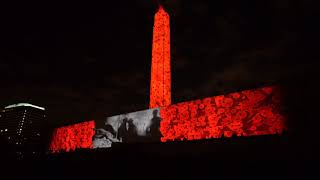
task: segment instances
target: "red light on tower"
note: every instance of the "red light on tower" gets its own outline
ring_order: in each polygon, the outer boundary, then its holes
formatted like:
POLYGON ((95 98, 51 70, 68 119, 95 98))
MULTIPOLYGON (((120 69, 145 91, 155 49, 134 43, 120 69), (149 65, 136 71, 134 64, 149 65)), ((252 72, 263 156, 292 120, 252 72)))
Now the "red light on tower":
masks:
POLYGON ((160 107, 167 106, 171 104, 171 81, 170 58, 170 25, 169 16, 161 6, 160 7, 154 18, 153 38, 152 51, 152 56, 151 75, 150 98, 150 108, 160 107))

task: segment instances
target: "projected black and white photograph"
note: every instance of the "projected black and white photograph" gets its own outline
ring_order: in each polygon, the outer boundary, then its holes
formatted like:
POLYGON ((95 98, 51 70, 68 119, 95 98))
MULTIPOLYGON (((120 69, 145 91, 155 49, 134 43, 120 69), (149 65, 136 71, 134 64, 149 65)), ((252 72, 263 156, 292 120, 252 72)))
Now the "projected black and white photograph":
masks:
POLYGON ((103 127, 96 127, 95 132, 93 139, 93 148, 105 148, 112 147, 112 143, 126 143, 149 142, 156 142, 160 141, 161 136, 160 129, 160 123, 161 119, 160 114, 160 108, 155 108, 141 111, 113 116, 106 118, 105 122, 103 127))

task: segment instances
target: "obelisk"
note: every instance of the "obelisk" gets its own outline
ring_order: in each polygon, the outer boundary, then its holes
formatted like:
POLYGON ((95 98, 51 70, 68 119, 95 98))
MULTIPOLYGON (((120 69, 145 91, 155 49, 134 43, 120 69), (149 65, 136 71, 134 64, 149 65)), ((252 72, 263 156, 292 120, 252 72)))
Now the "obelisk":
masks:
POLYGON ((161 5, 158 10, 154 17, 153 37, 152 52, 151 78, 150 91, 150 108, 153 108, 167 106, 171 104, 171 79, 170 56, 170 19, 169 14, 165 11, 161 5))

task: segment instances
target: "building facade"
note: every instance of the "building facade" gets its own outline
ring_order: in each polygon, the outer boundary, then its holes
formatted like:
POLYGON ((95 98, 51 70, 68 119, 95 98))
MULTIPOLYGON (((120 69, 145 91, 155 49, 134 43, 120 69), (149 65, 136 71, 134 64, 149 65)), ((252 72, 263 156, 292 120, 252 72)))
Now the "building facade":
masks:
POLYGON ((2 110, 0 120, 0 133, 3 138, 5 138, 12 148, 14 152, 18 158, 31 157, 35 157, 40 155, 45 147, 44 139, 43 134, 44 134, 43 130, 47 123, 46 118, 45 108, 37 106, 27 103, 20 103, 7 106, 2 110))

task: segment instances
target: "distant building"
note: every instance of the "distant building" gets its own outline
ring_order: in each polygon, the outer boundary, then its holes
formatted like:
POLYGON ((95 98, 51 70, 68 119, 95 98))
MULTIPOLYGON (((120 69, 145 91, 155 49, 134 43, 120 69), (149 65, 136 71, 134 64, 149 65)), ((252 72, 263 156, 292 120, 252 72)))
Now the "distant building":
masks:
POLYGON ((37 106, 27 103, 19 103, 6 106, 2 111, 0 117, 0 135, 7 139, 7 140, 15 152, 18 158, 31 157, 35 157, 40 155, 43 151, 44 147, 43 130, 46 125, 46 119, 45 108, 37 106))

